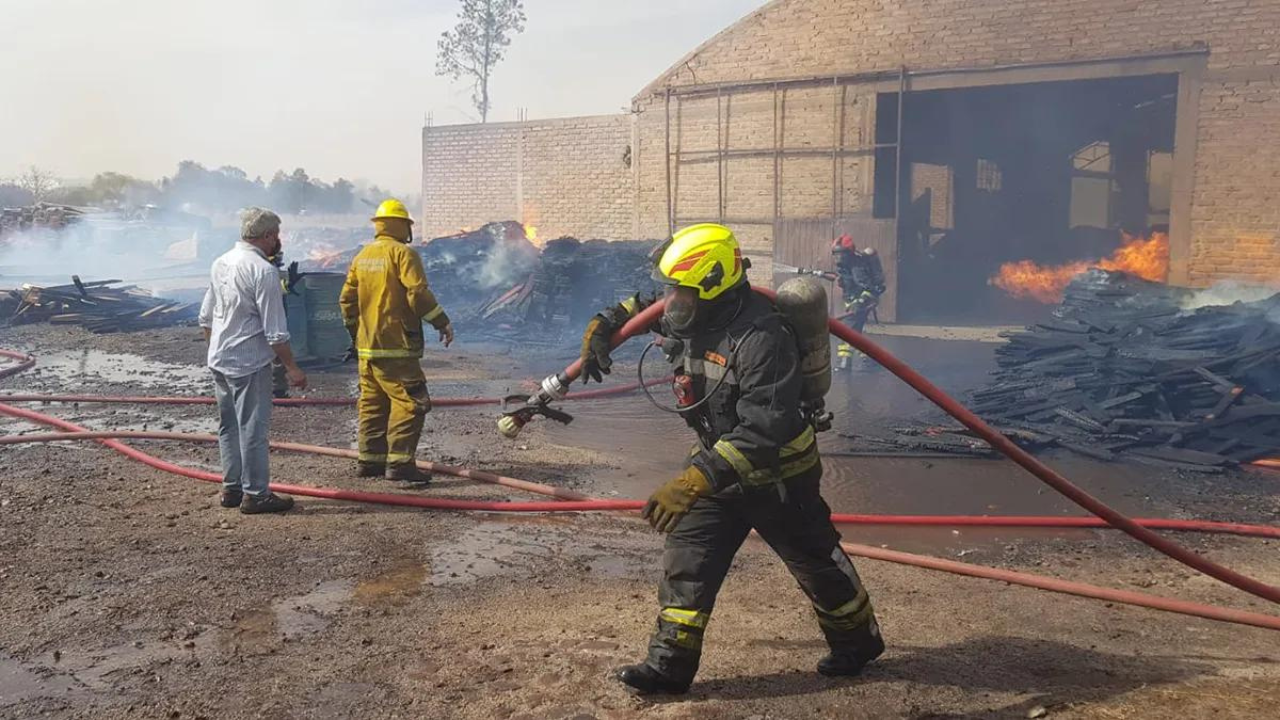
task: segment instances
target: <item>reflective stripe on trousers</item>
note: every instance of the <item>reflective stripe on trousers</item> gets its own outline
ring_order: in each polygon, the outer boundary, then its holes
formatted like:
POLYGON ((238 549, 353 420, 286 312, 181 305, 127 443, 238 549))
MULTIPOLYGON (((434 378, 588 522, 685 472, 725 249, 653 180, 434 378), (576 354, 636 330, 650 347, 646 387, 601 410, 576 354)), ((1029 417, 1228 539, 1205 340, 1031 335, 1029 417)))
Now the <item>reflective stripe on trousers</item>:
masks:
MULTIPOLYGON (((744 489, 740 494, 722 494, 700 499, 666 539, 663 558, 664 576, 659 588, 660 608, 646 663, 676 682, 692 681, 699 666, 704 635, 720 588, 738 549, 753 528, 785 563, 818 614, 820 628, 833 650, 856 647, 873 632, 878 633, 870 600, 851 562, 839 547, 839 536, 830 521, 830 510, 819 494, 820 465, 786 484, 786 493, 744 489)), ((752 598, 764 603, 765 598, 758 595, 752 598)))

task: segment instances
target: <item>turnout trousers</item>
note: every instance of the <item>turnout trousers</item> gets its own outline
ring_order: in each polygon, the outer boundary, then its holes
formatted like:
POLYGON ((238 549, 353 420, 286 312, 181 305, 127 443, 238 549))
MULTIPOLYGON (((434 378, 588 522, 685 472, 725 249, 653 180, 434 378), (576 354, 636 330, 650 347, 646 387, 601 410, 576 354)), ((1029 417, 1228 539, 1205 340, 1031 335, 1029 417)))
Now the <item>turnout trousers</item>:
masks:
MULTIPOLYGON (((862 334, 871 313, 876 307, 877 302, 856 298, 844 300, 844 307, 846 314, 852 313, 851 317, 845 318, 844 324, 862 334)), ((847 369, 853 358, 860 354, 848 343, 841 341, 838 346, 837 351, 840 367, 847 369)))
POLYGON ((414 463, 425 417, 432 407, 419 358, 387 358, 383 359, 363 359, 359 360, 358 441, 359 462, 393 467, 414 463))
POLYGON ((659 588, 660 613, 651 639, 647 664, 674 682, 692 682, 699 666, 704 634, 720 587, 740 546, 753 528, 784 562, 812 604, 825 639, 833 651, 850 650, 880 635, 869 597, 851 561, 839 546, 839 535, 830 520, 830 509, 819 493, 821 466, 780 484, 723 493, 700 499, 667 538, 663 557, 664 577, 659 588))

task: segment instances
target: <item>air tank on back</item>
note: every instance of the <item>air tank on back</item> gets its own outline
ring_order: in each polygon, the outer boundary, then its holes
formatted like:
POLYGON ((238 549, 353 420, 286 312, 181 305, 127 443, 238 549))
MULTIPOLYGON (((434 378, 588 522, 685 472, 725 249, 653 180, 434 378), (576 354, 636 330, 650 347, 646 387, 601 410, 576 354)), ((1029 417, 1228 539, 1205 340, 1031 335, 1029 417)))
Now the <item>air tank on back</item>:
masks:
POLYGON ((823 399, 831 387, 832 377, 830 350, 828 335, 828 298, 823 284, 814 277, 800 276, 788 280, 778 287, 776 305, 787 318, 797 335, 801 356, 801 367, 803 378, 802 401, 811 402, 823 399))

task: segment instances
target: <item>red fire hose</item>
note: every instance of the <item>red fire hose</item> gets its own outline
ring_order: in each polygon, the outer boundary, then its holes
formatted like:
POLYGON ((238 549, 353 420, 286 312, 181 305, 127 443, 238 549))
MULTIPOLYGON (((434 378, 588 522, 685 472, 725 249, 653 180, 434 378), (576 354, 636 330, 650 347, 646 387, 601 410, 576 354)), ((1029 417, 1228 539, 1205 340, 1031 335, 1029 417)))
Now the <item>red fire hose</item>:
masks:
MULTIPOLYGON (((979 566, 850 543, 842 543, 842 547, 853 555, 1080 596, 1280 631, 1280 618, 1271 616, 1134 592, 1101 587, 1030 574, 979 566)), ((636 501, 581 501, 582 495, 536 483, 529 483, 486 473, 419 461, 419 466, 437 472, 502 484, 571 499, 566 502, 525 503, 446 500, 394 494, 360 492, 273 484, 273 489, 294 494, 329 499, 448 510, 538 512, 633 509, 641 504, 636 501)), ((216 436, 150 432, 89 432, 71 423, 23 409, 0 405, 0 413, 62 428, 70 432, 6 438, 2 444, 13 444, 19 441, 50 441, 66 439, 94 439, 134 459, 161 470, 208 482, 220 482, 219 476, 169 463, 108 438, 115 435, 191 441, 216 442, 216 436)), ((342 457, 356 457, 355 451, 290 443, 271 443, 274 448, 342 457)))
MULTIPOLYGON (((1076 503, 1139 540, 1175 559, 1243 590, 1280 603, 1280 590, 1216 564, 1160 536, 1094 498, 1024 451, 909 367, 868 339, 837 322, 831 321, 831 331, 890 370, 1007 456, 1076 503)), ((1217 608, 1163 598, 1081 585, 1057 580, 894 552, 899 562, 910 559, 911 564, 1029 585, 1035 587, 1096 597, 1280 630, 1280 618, 1217 608)), ((102 443, 141 461, 187 476, 218 480, 217 476, 180 467, 149 456, 114 440, 102 439, 102 443)), ((648 308, 614 335, 614 345, 652 325, 662 311, 660 302, 648 308)), ((376 494, 278 486, 282 491, 336 499, 355 499, 376 494)), ((878 549, 847 545, 850 551, 873 558, 878 549)), ((409 501, 426 499, 391 496, 387 501, 393 504, 419 505, 409 501)), ((6 356, 17 358, 24 363, 23 370, 35 362, 30 356, 4 352, 6 356)), ((52 418, 44 422, 75 431, 84 429, 52 418)), ((22 417, 29 412, 1 405, 0 412, 22 417)), ((580 373, 580 362, 574 362, 565 372, 572 379, 580 373)), ((12 368, 0 374, 3 378, 21 370, 12 368)), ((510 511, 516 503, 499 503, 510 511)), ((446 501, 466 504, 472 509, 471 501, 446 501)), ((765 295, 773 297, 773 292, 759 289, 765 295)), ((882 550, 880 559, 891 559, 882 550)), ((475 503, 486 507, 493 503, 475 503)))
MULTIPOLYGON (((1104 520, 1091 517, 851 514, 833 513, 830 518, 834 524, 870 526, 982 527, 1064 529, 1112 529, 1104 520)), ((9 445, 111 439, 123 439, 216 443, 216 435, 152 431, 86 431, 55 432, 0 436, 0 446, 9 445)), ((1147 528, 1280 539, 1280 527, 1238 523, 1137 517, 1134 521, 1147 528)), ((483 481, 572 501, 591 501, 590 497, 570 490, 442 464, 422 462, 423 467, 434 472, 483 481)), ((271 446, 276 449, 355 459, 359 453, 351 450, 285 442, 272 442, 271 446)), ((556 503, 550 511, 611 510, 640 510, 644 503, 637 500, 621 500, 606 508, 597 507, 597 503, 556 503)), ((0 404, 0 413, 44 424, 49 416, 18 409, 0 404)), ((512 503, 492 503, 492 511, 512 510, 512 503)), ((196 479, 216 476, 207 473, 196 479)))
MULTIPOLYGON (((1066 478, 1024 450, 906 364, 863 335, 840 323, 832 322, 828 325, 832 333, 876 361, 998 450, 1055 490, 1086 510, 1152 548, 1182 563, 1244 591, 1275 603, 1280 603, 1280 588, 1256 580, 1211 561, 1139 524, 1072 483, 1066 478)), ((772 298, 773 292, 760 290, 772 298)))

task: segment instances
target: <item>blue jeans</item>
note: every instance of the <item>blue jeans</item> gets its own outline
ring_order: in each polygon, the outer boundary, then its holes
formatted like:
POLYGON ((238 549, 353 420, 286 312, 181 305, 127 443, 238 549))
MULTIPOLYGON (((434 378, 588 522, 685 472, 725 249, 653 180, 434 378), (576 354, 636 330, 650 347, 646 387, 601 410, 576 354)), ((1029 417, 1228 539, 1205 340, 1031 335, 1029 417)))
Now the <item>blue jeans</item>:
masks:
POLYGON ((212 370, 220 419, 219 430, 219 446, 223 471, 223 488, 226 492, 241 489, 247 494, 260 497, 268 494, 269 470, 268 432, 272 407, 272 367, 267 365, 252 374, 242 377, 230 377, 212 370))

